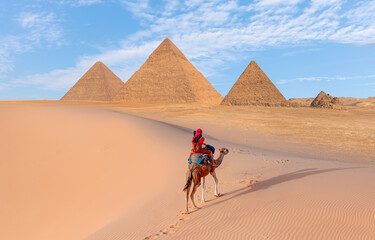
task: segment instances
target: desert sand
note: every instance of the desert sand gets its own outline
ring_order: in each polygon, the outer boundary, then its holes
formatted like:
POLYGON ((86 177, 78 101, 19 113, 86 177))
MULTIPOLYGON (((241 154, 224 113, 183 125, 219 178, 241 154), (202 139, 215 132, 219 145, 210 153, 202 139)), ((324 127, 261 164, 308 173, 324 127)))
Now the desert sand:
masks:
POLYGON ((351 107, 341 111, 305 108, 222 106, 203 105, 131 106, 102 103, 73 103, 47 101, 43 102, 0 102, 0 153, 0 190, 2 194, 0 209, 0 239, 234 239, 375 239, 375 161, 374 147, 375 131, 373 123, 375 116, 375 109, 351 107), (217 198, 213 197, 213 180, 208 176, 207 183, 206 203, 200 203, 200 189, 195 196, 201 208, 188 215, 184 214, 185 195, 182 191, 187 169, 187 159, 191 145, 192 129, 203 128, 206 141, 217 148, 226 147, 230 151, 217 171, 219 190, 224 196, 217 198))

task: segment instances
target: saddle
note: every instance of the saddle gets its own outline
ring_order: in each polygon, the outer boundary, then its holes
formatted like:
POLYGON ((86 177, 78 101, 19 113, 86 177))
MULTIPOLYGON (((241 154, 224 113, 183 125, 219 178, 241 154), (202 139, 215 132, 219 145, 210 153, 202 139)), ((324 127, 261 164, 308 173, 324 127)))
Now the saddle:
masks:
POLYGON ((190 156, 189 163, 196 163, 208 165, 211 165, 211 156, 208 154, 199 153, 195 153, 190 156))

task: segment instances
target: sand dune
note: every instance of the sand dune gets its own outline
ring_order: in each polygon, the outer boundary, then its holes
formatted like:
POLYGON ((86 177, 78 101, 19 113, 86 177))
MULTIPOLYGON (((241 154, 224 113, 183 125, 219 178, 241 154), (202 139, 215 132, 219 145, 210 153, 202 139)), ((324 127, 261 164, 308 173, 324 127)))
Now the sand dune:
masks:
MULTIPOLYGON (((220 199, 213 196, 213 180, 208 176, 206 203, 200 203, 200 189, 195 197, 202 208, 184 216, 184 194, 181 190, 185 182, 186 158, 190 147, 191 133, 189 129, 200 127, 199 115, 192 113, 190 121, 184 121, 180 114, 169 112, 171 118, 162 117, 157 121, 129 115, 113 107, 104 107, 49 103, 28 104, 22 103, 2 103, 0 109, 1 154, 0 183, 1 198, 0 239, 216 239, 375 239, 375 193, 373 189, 375 165, 362 162, 327 161, 323 152, 313 154, 309 148, 292 149, 286 142, 247 132, 246 138, 255 140, 245 141, 243 137, 227 130, 229 123, 215 121, 211 114, 211 128, 207 128, 207 141, 217 147, 227 147, 230 151, 217 171, 220 183, 219 190, 223 195, 220 199), (178 126, 164 123, 159 120, 174 121, 178 126)), ((153 115, 156 120, 161 115, 153 115)), ((207 117, 212 113, 206 111, 207 117)))
MULTIPOLYGON (((164 239, 195 239, 199 238, 216 239, 370 239, 374 238, 374 225, 375 210, 371 207, 375 202, 371 199, 375 196, 362 187, 357 190, 357 184, 363 184, 363 179, 374 181, 371 170, 358 171, 367 175, 360 180, 352 178, 349 184, 347 175, 358 176, 355 169, 349 168, 324 167, 314 168, 297 168, 293 171, 294 166, 288 166, 289 170, 283 174, 275 170, 269 173, 272 177, 262 177, 254 186, 238 188, 232 182, 224 183, 228 189, 222 198, 212 200, 200 210, 194 213, 188 223, 183 227, 172 237, 164 239)), ((256 174, 262 174, 261 170, 256 174)))
POLYGON ((109 111, 97 110, 88 108, 60 106, 1 105, 0 131, 2 136, 0 144, 1 159, 0 178, 0 187, 2 194, 0 207, 1 219, 0 239, 81 239, 128 210, 136 208, 149 201, 168 185, 171 178, 185 173, 181 162, 173 161, 175 156, 186 156, 188 149, 184 131, 160 123, 109 111), (179 172, 166 170, 170 168, 181 170, 179 172), (171 142, 177 143, 172 147, 171 142), (172 166, 166 169, 167 164, 172 166))

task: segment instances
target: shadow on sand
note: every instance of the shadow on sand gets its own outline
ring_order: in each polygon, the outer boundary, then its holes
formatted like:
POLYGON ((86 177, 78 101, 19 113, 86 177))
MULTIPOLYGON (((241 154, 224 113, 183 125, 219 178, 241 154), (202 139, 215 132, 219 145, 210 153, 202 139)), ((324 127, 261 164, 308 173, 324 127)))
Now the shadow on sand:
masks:
POLYGON ((228 192, 223 194, 223 195, 225 199, 213 203, 204 207, 204 208, 208 208, 225 202, 230 200, 256 191, 263 190, 267 189, 273 186, 283 183, 303 178, 309 176, 328 172, 346 170, 350 169, 363 168, 361 167, 353 167, 349 168, 339 168, 321 169, 311 168, 303 169, 285 174, 277 176, 267 179, 263 181, 260 181, 251 187, 245 187, 228 192), (225 198, 227 196, 231 197, 225 198))

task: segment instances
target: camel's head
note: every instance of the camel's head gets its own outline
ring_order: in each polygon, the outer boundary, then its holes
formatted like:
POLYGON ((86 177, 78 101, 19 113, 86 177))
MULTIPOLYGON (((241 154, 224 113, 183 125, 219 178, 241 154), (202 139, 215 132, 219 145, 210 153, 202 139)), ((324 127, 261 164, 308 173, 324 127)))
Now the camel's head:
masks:
POLYGON ((229 150, 226 148, 222 148, 219 150, 221 154, 222 153, 225 155, 229 153, 229 150))

